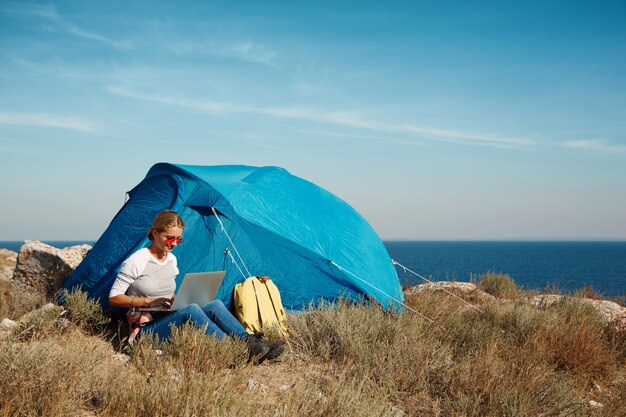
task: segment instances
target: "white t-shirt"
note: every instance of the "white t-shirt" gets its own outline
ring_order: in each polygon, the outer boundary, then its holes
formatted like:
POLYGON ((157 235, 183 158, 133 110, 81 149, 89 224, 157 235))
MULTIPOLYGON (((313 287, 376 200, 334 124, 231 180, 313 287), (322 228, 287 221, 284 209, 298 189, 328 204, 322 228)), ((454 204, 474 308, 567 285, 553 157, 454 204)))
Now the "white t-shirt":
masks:
POLYGON ((143 248, 133 254, 123 262, 120 269, 117 277, 110 291, 109 298, 122 294, 139 297, 171 297, 176 288, 176 284, 175 279, 179 271, 177 267, 177 258, 171 253, 167 253, 165 260, 159 261, 149 252, 148 248, 143 248))

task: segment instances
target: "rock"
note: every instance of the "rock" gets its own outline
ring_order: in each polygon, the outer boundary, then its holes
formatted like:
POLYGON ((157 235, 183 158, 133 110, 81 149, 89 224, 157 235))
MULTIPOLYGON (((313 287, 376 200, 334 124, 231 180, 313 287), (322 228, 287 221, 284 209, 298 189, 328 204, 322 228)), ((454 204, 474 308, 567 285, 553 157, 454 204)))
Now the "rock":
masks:
POLYGON ((247 388, 250 390, 254 391, 258 391, 261 396, 265 396, 267 392, 267 387, 261 383, 252 379, 249 379, 247 383, 247 388))
POLYGON ((124 365, 130 360, 130 357, 129 356, 125 354, 118 353, 111 356, 112 361, 119 364, 124 365))
POLYGON ((599 402, 592 400, 590 400, 589 403, 590 406, 594 408, 602 408, 603 406, 603 404, 599 402))
POLYGON ((441 282, 436 282, 420 284, 407 288, 404 291, 405 295, 419 294, 423 292, 442 292, 457 295, 470 295, 482 301, 490 301, 496 298, 478 288, 475 284, 467 282, 457 282, 439 281, 441 282))
POLYGON ((617 303, 605 300, 598 300, 583 298, 582 300, 596 308, 609 325, 615 326, 615 328, 622 331, 626 331, 626 307, 622 307, 617 303))
POLYGON ((6 281, 10 282, 17 262, 17 253, 4 248, 0 248, 0 281, 6 281))
MULTIPOLYGON (((590 305, 596 309, 604 319, 607 325, 614 326, 617 330, 626 331, 626 307, 623 307, 616 303, 606 300, 598 300, 586 298, 576 298, 582 302, 590 305)), ((523 300, 526 302, 534 306, 541 308, 546 308, 552 306, 560 301, 564 299, 571 299, 573 298, 564 295, 542 294, 523 300)))
POLYGON ((314 398, 314 399, 320 401, 324 399, 324 396, 322 392, 318 391, 314 391, 309 394, 314 398))
POLYGON ((7 318, 5 318, 0 321, 0 331, 4 331, 11 330, 17 327, 18 325, 16 322, 7 318))
POLYGON ((86 244, 59 249, 38 241, 25 241, 20 250, 12 280, 12 289, 39 293, 48 299, 52 299, 56 293, 61 287, 64 281, 77 267, 92 247, 86 244))
POLYGON ((17 261, 17 253, 1 247, 0 252, 0 304, 8 302, 11 288, 11 281, 17 261))
POLYGON ((57 308, 58 306, 52 303, 46 303, 46 304, 40 307, 39 310, 42 311, 48 311, 57 308))
POLYGON ((58 317, 61 318, 65 314, 65 310, 63 308, 52 303, 48 303, 36 309, 28 312, 21 316, 18 320, 19 323, 25 323, 33 319, 39 317, 43 313, 53 310, 58 310, 58 317))
POLYGON ((530 298, 525 300, 528 303, 536 307, 542 308, 546 308, 552 306, 560 301, 563 297, 562 295, 546 294, 542 294, 530 298))
POLYGON ((475 284, 467 282, 459 282, 439 281, 420 284, 410 287, 404 289, 404 294, 408 296, 428 292, 441 292, 445 293, 449 296, 457 299, 462 302, 460 314, 473 314, 477 312, 484 312, 476 305, 478 300, 479 303, 486 302, 490 302, 496 298, 478 288, 475 284))
MULTIPOLYGON (((423 292, 441 292, 450 293, 456 295, 470 295, 484 301, 495 300, 493 296, 479 289, 475 284, 466 282, 452 282, 442 281, 429 283, 420 284, 404 289, 405 295, 419 294, 423 292)), ((617 303, 605 300, 599 300, 584 298, 576 298, 594 307, 601 315, 604 319, 607 325, 612 326, 619 331, 626 331, 626 307, 622 307, 617 303)), ((563 295, 547 294, 542 294, 527 298, 522 298, 521 301, 539 308, 547 308, 557 303, 565 298, 571 299, 572 297, 563 295)), ((518 301, 512 300, 499 299, 500 302, 516 302, 518 301)), ((471 311, 468 304, 466 311, 471 311)))
POLYGON ((390 410, 389 411, 386 415, 390 416, 391 417, 402 417, 406 416, 406 413, 401 409, 395 406, 391 406, 390 410))
MULTIPOLYGON (((55 315, 54 309, 60 316, 65 312, 62 308, 51 303, 49 303, 39 308, 28 312, 15 321, 5 318, 0 323, 0 340, 3 340, 10 336, 14 329, 22 325, 27 324, 33 320, 38 320, 42 313, 52 310, 55 315)), ((67 320, 57 318, 55 322, 58 326, 60 320, 67 320)))
POLYGON ((181 372, 177 369, 172 367, 168 367, 166 372, 169 377, 176 382, 179 382, 181 379, 181 372))
POLYGON ((457 291, 466 294, 475 291, 479 291, 476 285, 472 283, 464 282, 451 282, 444 281, 440 282, 436 282, 420 284, 410 287, 404 291, 406 295, 414 294, 418 294, 425 291, 442 292, 448 291, 452 291, 457 290, 457 291))
POLYGON ((70 414, 71 417, 96 417, 96 415, 93 411, 83 410, 77 410, 79 411, 75 411, 74 414, 70 414))
POLYGON ((57 326, 64 329, 69 327, 71 323, 68 319, 62 317, 58 319, 57 319, 55 323, 57 326))

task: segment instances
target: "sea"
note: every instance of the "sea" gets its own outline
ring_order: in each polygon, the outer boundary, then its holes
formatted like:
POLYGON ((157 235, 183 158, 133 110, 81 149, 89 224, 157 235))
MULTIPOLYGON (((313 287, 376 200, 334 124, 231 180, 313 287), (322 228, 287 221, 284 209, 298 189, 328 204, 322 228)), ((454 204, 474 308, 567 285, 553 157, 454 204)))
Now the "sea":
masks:
MULTIPOLYGON (((384 242, 391 257, 402 265, 425 278, 435 281, 464 281, 479 280, 481 275, 490 272, 508 274, 518 286, 528 290, 543 290, 554 287, 563 293, 571 293, 586 287, 592 287, 593 291, 604 296, 619 297, 626 295, 626 241, 388 241, 384 242)), ((402 283, 409 285, 425 282, 421 278, 398 267, 398 274, 402 283)))
MULTIPOLYGON (((609 297, 626 297, 626 241, 385 241, 384 243, 392 259, 406 268, 396 267, 402 285, 412 285, 425 282, 424 278, 433 281, 478 281, 481 275, 490 272, 508 274, 519 287, 530 290, 543 290, 547 288, 555 288, 564 293, 570 293, 590 286, 594 292, 609 297)), ((43 241, 59 248, 85 243, 93 245, 95 241, 43 241)), ((22 241, 0 241, 0 247, 18 252, 22 241)))

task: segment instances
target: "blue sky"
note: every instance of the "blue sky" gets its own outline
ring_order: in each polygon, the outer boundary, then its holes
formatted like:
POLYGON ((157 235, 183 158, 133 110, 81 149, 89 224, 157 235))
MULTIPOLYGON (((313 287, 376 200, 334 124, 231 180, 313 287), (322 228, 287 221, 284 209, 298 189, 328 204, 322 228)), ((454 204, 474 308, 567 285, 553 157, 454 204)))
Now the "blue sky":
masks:
POLYGON ((154 163, 278 165, 331 191, 358 209, 384 239, 626 239, 626 5, 623 1, 433 2, 296 1, 58 2, 0 1, 0 193, 5 201, 0 212, 0 240, 43 239, 97 239, 122 205, 125 193, 138 183, 154 163))

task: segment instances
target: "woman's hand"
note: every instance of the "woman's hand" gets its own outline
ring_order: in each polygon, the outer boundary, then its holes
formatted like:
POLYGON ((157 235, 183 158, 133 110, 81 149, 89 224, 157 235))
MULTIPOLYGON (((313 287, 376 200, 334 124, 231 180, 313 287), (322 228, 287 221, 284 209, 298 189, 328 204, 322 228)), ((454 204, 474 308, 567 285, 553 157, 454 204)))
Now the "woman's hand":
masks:
POLYGON ((173 298, 157 297, 139 297, 124 295, 119 295, 109 298, 109 304, 113 307, 139 308, 144 307, 157 307, 170 309, 173 298))
POLYGON ((169 309, 171 307, 172 301, 170 298, 161 297, 159 298, 154 298, 146 297, 145 299, 147 308, 148 307, 152 307, 167 308, 169 309))

